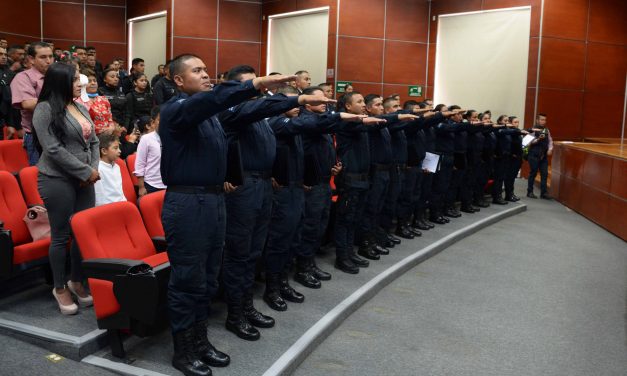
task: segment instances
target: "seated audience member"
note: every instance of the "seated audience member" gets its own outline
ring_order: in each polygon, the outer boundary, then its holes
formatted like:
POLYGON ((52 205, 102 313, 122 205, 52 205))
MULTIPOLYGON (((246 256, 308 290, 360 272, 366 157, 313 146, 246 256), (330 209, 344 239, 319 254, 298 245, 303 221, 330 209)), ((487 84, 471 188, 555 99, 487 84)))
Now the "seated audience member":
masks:
POLYGON ((160 79, 155 85, 154 90, 153 88, 154 101, 156 105, 161 105, 167 102, 168 100, 176 95, 177 89, 176 85, 172 79, 170 75, 170 61, 167 61, 165 67, 165 76, 160 79))
POLYGON ((165 65, 161 64, 158 67, 158 74, 154 75, 150 82, 151 87, 154 88, 156 84, 161 78, 165 76, 165 65))
POLYGON ((98 87, 98 93, 103 96, 109 101, 112 115, 114 122, 120 124, 124 124, 126 107, 126 97, 119 86, 119 78, 118 73, 114 68, 110 68, 104 71, 104 77, 105 87, 98 87))
POLYGON ((139 196, 165 189, 166 187, 163 183, 161 176, 160 166, 161 160, 161 144, 158 131, 160 117, 159 112, 159 107, 154 107, 150 117, 144 116, 137 121, 137 127, 142 134, 137 149, 137 154, 134 174, 138 177, 139 196))
POLYGON ((105 204, 116 202, 126 201, 123 191, 121 171, 116 161, 120 155, 120 151, 118 138, 114 135, 109 133, 104 133, 98 136, 100 143, 100 159, 98 167, 100 178, 94 186, 95 190, 95 201, 97 207, 105 204))
POLYGON ((88 78, 88 82, 85 88, 88 100, 84 101, 80 98, 75 101, 85 106, 88 110, 92 120, 95 126, 95 130, 97 135, 106 131, 113 131, 115 124, 112 116, 110 103, 105 97, 98 94, 98 84, 96 74, 91 70, 84 70, 83 73, 88 78))
POLYGON ((148 81, 147 76, 143 73, 134 73, 132 78, 134 89, 126 95, 125 126, 130 132, 136 120, 143 116, 150 116, 153 105, 153 95, 147 90, 148 86, 148 81))

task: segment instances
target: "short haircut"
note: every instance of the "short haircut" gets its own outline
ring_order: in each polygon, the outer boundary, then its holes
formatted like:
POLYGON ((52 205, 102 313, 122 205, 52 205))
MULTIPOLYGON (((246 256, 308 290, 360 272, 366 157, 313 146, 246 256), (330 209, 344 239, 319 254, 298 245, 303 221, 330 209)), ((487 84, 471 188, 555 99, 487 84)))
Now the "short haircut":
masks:
POLYGON ((284 94, 284 95, 293 94, 297 95, 299 94, 298 90, 293 87, 289 85, 283 85, 277 89, 277 93, 284 94))
POLYGON ((28 55, 34 58, 35 57, 37 52, 36 53, 37 48, 51 48, 51 47, 48 43, 44 42, 34 42, 29 46, 28 51, 28 55))
POLYGON ((308 75, 309 72, 305 70, 300 70, 298 71, 294 74, 299 76, 305 73, 307 73, 308 75))
POLYGON ((181 54, 183 55, 179 55, 173 59, 172 60, 169 65, 169 69, 171 77, 181 74, 184 69, 186 61, 195 58, 200 58, 196 55, 192 54, 181 54))
POLYGON ((86 46, 86 50, 89 52, 90 51, 96 51, 96 48, 92 46, 88 46, 87 48, 86 46))
MULTIPOLYGON (((279 72, 272 72, 268 74, 270 75, 268 76, 277 75, 281 75, 281 73, 279 72)), ((227 72, 226 72, 227 74, 229 73, 227 72)))
POLYGON ((145 61, 141 58, 134 58, 131 63, 132 65, 136 65, 143 62, 145 61))
POLYGON ((398 100, 392 96, 385 98, 383 102, 383 106, 386 107, 391 107, 391 102, 398 102, 398 100))
POLYGON ((548 116, 544 113, 538 113, 536 117, 537 118, 542 117, 540 116, 544 117, 546 117, 548 116))
POLYGON ((9 54, 15 51, 15 50, 24 49, 23 45, 13 44, 15 45, 10 45, 7 50, 8 55, 9 54))
POLYGON ((352 103, 352 97, 357 95, 361 95, 361 93, 356 91, 352 91, 354 92, 349 92, 344 94, 340 99, 338 102, 338 106, 337 108, 343 111, 347 110, 346 109, 346 104, 351 103, 352 103))
POLYGON ((420 106, 420 105, 417 101, 413 100, 409 100, 403 103, 403 109, 408 110, 413 109, 414 106, 420 106))
POLYGON ((317 91, 322 91, 322 88, 318 86, 311 86, 306 88, 302 91, 303 96, 304 95, 312 95, 317 91))
POLYGON ((159 63, 158 68, 165 67, 165 65, 164 64, 160 64, 159 63))
POLYGON ((381 96, 377 94, 367 94, 364 99, 367 106, 370 106, 376 98, 381 98, 381 96))
POLYGON ((241 80, 241 76, 244 74, 256 74, 255 69, 248 65, 239 65, 230 69, 227 75, 227 80, 232 81, 232 80, 239 81, 241 80))
POLYGON ((334 84, 327 82, 323 82, 325 83, 321 83, 318 85, 320 88, 325 87, 332 87, 333 85, 334 84))
POLYGON ((461 107, 457 105, 450 105, 452 106, 448 106, 448 110, 451 111, 461 109, 461 107))
POLYGON ((98 138, 100 143, 99 148, 102 149, 108 149, 114 142, 119 141, 118 137, 111 133, 107 132, 104 132, 100 134, 99 133, 98 138))
POLYGON ((88 77, 93 76, 93 77, 97 77, 95 71, 90 68, 84 68, 79 72, 82 74, 88 77))
POLYGON ((443 109, 442 108, 446 106, 445 104, 438 104, 437 106, 436 104, 435 111, 439 112, 443 109))
POLYGON ((74 51, 75 51, 79 49, 81 49, 87 51, 87 48, 83 46, 76 46, 74 47, 74 51))

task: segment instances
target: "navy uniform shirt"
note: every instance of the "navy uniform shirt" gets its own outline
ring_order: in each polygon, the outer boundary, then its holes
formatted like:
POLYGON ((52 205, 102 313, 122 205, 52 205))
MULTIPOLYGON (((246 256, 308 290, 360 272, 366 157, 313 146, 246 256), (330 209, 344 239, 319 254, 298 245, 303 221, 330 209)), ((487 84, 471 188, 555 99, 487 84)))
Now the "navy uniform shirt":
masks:
POLYGON ((165 76, 158 80, 153 89, 153 94, 154 100, 156 105, 160 105, 167 102, 171 98, 175 96, 177 91, 175 82, 165 76))
POLYGON ((162 146, 161 173, 164 184, 171 186, 179 185, 196 186, 209 186, 222 185, 225 179, 227 147, 225 134, 218 120, 214 115, 259 93, 254 87, 251 80, 242 83, 231 81, 218 85, 211 91, 197 93, 191 96, 182 93, 170 100, 161 107, 159 133, 162 146))
POLYGON ((468 133, 468 145, 467 152, 475 154, 481 154, 483 150, 484 146, 484 142, 483 125, 479 124, 473 125, 471 123, 468 133))
POLYGON ((453 120, 448 119, 443 122, 439 123, 435 128, 436 136, 436 152, 444 154, 453 154, 455 151, 455 140, 456 136, 455 133, 459 130, 463 129, 463 124, 459 123, 455 123, 453 120))
POLYGON ((496 149, 495 154, 499 156, 508 156, 511 154, 512 144, 512 137, 516 132, 521 133, 516 130, 508 128, 498 128, 495 133, 497 138, 497 145, 496 149))
POLYGON ((483 147, 484 152, 489 154, 491 155, 494 151, 496 149, 497 141, 495 133, 495 129, 491 126, 487 127, 484 127, 482 131, 482 132, 484 136, 484 149, 483 147))
POLYGON ((344 173, 359 174, 368 174, 370 170, 371 158, 369 134, 378 133, 381 129, 386 127, 386 123, 381 123, 371 126, 365 126, 358 132, 343 130, 337 132, 337 152, 338 158, 342 163, 344 173))
POLYGON ((420 165, 426 154, 426 135, 425 131, 426 125, 426 118, 421 117, 408 126, 405 131, 407 146, 406 150, 407 160, 407 164, 411 166, 416 166, 420 165))
MULTIPOLYGON (((398 113, 392 113, 376 117, 385 119, 387 122, 387 126, 375 131, 371 132, 369 136, 370 160, 370 164, 376 164, 389 165, 393 163, 394 159, 392 147, 392 134, 395 133, 402 132, 409 122, 400 122, 398 119, 398 113)), ((406 152, 406 145, 404 145, 404 149, 406 152)))
POLYGON ((332 130, 335 125, 341 121, 339 113, 334 114, 326 113, 321 115, 305 116, 300 116, 292 118, 288 118, 284 114, 269 119, 268 122, 276 137, 277 145, 277 149, 282 148, 289 148, 289 153, 288 174, 290 182, 295 182, 303 180, 304 172, 304 150, 303 135, 308 134, 322 134, 327 133, 332 130))
POLYGON ((470 127, 470 123, 458 123, 458 128, 456 131, 455 136, 454 149, 455 153, 466 153, 468 145, 468 131, 470 127))
POLYGON ((266 172, 272 170, 276 153, 276 141, 274 133, 266 118, 278 115, 298 106, 298 96, 288 97, 282 94, 276 94, 271 96, 245 102, 220 113, 218 117, 226 133, 229 145, 239 143, 243 170, 247 171, 266 172))

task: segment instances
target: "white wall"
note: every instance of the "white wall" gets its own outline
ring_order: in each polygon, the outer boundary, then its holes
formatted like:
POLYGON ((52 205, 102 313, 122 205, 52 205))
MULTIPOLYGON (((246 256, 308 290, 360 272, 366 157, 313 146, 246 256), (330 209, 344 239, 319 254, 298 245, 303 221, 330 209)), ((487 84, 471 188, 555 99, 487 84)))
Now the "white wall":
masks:
POLYGON ((439 19, 436 57, 434 99, 435 103, 456 104, 466 109, 473 109, 480 111, 490 109, 494 117, 504 114, 518 116, 524 125, 524 119, 530 27, 530 6, 493 11, 466 13, 451 15, 441 15, 439 19))
POLYGON ((146 66, 145 71, 149 81, 154 75, 158 73, 158 65, 165 64, 166 58, 166 15, 159 17, 145 20, 133 21, 129 22, 129 35, 130 39, 129 50, 129 67, 133 58, 143 58, 146 66))
POLYGON ((328 33, 328 24, 329 20, 328 9, 314 13, 295 15, 278 15, 269 17, 268 53, 267 70, 266 74, 275 71, 285 74, 293 74, 297 71, 302 70, 308 71, 312 79, 312 86, 326 81, 328 33))

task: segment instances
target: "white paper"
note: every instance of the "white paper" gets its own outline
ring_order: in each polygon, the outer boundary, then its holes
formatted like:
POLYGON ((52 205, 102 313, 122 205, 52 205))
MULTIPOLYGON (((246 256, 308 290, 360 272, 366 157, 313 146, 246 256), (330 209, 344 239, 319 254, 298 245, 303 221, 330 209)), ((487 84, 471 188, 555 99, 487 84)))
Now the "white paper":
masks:
POLYGON ((423 161, 422 165, 422 169, 434 173, 436 172, 438 167, 439 163, 440 156, 439 155, 428 152, 426 152, 426 155, 423 161))
POLYGON ((536 138, 535 137, 533 134, 529 134, 525 136, 522 141, 522 146, 525 147, 532 141, 536 138))

